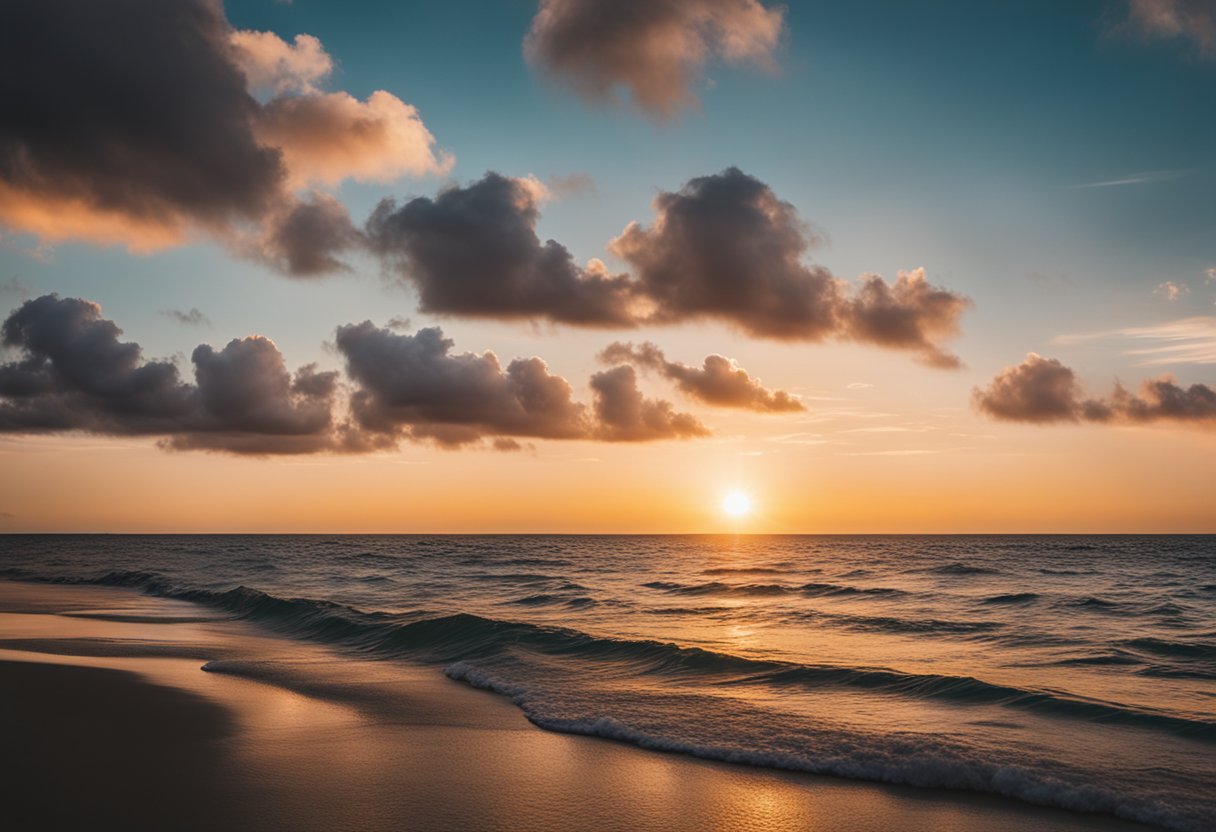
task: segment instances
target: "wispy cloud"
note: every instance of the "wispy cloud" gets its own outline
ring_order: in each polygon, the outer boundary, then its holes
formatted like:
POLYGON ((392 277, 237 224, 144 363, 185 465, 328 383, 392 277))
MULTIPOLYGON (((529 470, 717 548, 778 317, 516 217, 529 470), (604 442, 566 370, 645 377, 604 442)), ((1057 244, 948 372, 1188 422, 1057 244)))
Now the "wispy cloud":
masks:
POLYGON ((1071 185, 1069 189, 1086 189, 1149 184, 1178 179, 1189 172, 1185 170, 1164 170, 1160 171, 1150 171, 1131 174, 1118 178, 1071 185))
POLYGON ((1182 364, 1216 364, 1216 316, 1197 316, 1145 327, 1130 327, 1116 330, 1093 333, 1062 335, 1055 339, 1056 344, 1068 345, 1097 340, 1118 339, 1126 341, 1122 354, 1139 357, 1139 366, 1152 366, 1182 364))
POLYGON ((1172 302, 1177 300, 1182 296, 1189 293, 1190 289, 1187 285, 1178 283, 1171 281, 1165 281, 1160 284, 1153 290, 1155 294, 1163 296, 1168 300, 1172 302))
POLYGON ((177 309, 166 309, 160 310, 160 315, 170 318, 183 325, 196 326, 210 326, 211 324, 209 317, 193 306, 188 311, 184 311, 177 309))

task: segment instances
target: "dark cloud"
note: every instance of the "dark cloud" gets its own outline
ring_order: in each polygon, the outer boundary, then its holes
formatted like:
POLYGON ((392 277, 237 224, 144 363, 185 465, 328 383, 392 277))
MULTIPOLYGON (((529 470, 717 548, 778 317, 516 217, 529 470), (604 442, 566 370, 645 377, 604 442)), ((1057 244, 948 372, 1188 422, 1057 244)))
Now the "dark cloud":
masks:
POLYGON ((102 435, 161 437, 160 446, 173 450, 209 450, 243 454, 363 453, 395 448, 400 440, 431 441, 449 448, 480 442, 501 450, 521 450, 519 439, 566 439, 634 441, 701 436, 708 431, 689 415, 676 413, 669 403, 647 399, 638 391, 632 367, 619 368, 593 377, 594 407, 575 401, 573 387, 538 358, 515 359, 503 368, 494 354, 452 353, 453 343, 432 327, 407 336, 366 323, 339 327, 336 341, 353 385, 348 401, 338 373, 307 365, 291 373, 271 340, 257 335, 232 340, 220 350, 204 344, 192 351, 194 383, 183 382, 175 363, 145 360, 138 344, 119 340, 123 332, 91 301, 47 295, 28 301, 8 316, 0 330, 4 346, 17 359, 0 365, 0 433, 78 432, 102 435))
POLYGON ((338 256, 362 246, 365 241, 360 231, 354 227, 345 206, 328 194, 314 193, 296 202, 280 215, 267 222, 266 230, 255 249, 259 258, 284 273, 302 277, 317 276, 351 270, 338 256))
POLYGON ((193 307, 187 311, 175 309, 165 309, 160 311, 161 315, 168 317, 184 325, 195 326, 211 326, 210 318, 196 308, 193 307))
POLYGON ((693 179, 678 192, 661 194, 655 201, 657 216, 650 228, 633 222, 610 245, 612 252, 633 266, 633 274, 611 275, 597 259, 578 267, 567 248, 552 240, 542 244, 535 230, 546 188, 534 179, 513 179, 491 172, 471 185, 443 190, 433 199, 420 196, 400 206, 389 199, 381 202, 365 225, 371 250, 418 290, 423 312, 503 319, 538 319, 584 326, 625 327, 676 323, 707 318, 722 320, 756 337, 793 341, 848 340, 917 353, 919 360, 936 367, 957 367, 961 362, 940 344, 958 334, 961 315, 971 304, 967 298, 928 283, 923 269, 900 272, 892 284, 875 275, 864 276, 857 291, 825 269, 802 262, 815 237, 792 205, 779 199, 766 184, 732 167, 720 174, 693 179))
POLYGON ((578 266, 567 249, 553 240, 542 243, 535 232, 543 186, 530 180, 512 179, 492 172, 467 187, 453 187, 440 192, 435 198, 419 197, 399 206, 389 199, 381 202, 366 223, 371 247, 417 287, 422 311, 444 314, 500 318, 538 318, 589 326, 626 326, 632 323, 628 277, 610 275, 594 261, 586 268, 578 266))
POLYGON ((692 179, 679 193, 663 192, 655 199, 656 220, 650 228, 632 222, 612 244, 613 252, 631 264, 646 297, 655 305, 651 317, 657 322, 674 322, 699 317, 717 317, 733 321, 750 334, 766 337, 817 340, 838 330, 837 314, 841 303, 841 287, 825 268, 804 266, 801 259, 809 247, 808 234, 793 205, 779 200, 768 186, 733 167, 720 174, 692 179))
POLYGON ((268 261, 290 273, 310 274, 342 267, 336 256, 348 241, 331 221, 316 240, 298 234, 301 223, 335 219, 332 204, 296 196, 309 183, 333 184, 345 178, 384 180, 405 173, 443 172, 451 160, 431 153, 432 141, 413 108, 383 91, 362 103, 343 93, 320 93, 314 86, 333 66, 317 39, 301 35, 291 45, 269 32, 236 32, 226 20, 219 0, 7 0, 0 30, 0 224, 51 241, 78 239, 151 251, 202 234, 217 238, 237 252, 268 261), (275 95, 263 104, 250 89, 269 89, 275 95), (261 253, 258 241, 267 240, 271 249, 261 253))
POLYGON ((359 427, 369 433, 432 441, 451 447, 492 440, 497 448, 517 438, 560 439, 602 439, 610 441, 640 441, 703 435, 707 430, 688 415, 674 413, 668 403, 643 398, 631 369, 623 367, 628 376, 612 371, 595 376, 590 383, 596 395, 593 411, 575 400, 573 388, 564 378, 554 375, 540 358, 515 359, 504 368, 493 353, 452 353, 454 344, 438 328, 425 328, 412 335, 395 333, 366 322, 338 328, 337 345, 347 362, 347 371, 355 386, 351 399, 351 411, 359 427))
POLYGON ((1106 408, 1114 419, 1132 422, 1174 421, 1216 425, 1216 389, 1204 384, 1195 384, 1183 388, 1170 375, 1142 381, 1139 394, 1134 394, 1119 386, 1106 404, 1106 408))
POLYGON ((180 234, 185 224, 224 225, 232 219, 255 220, 274 203, 285 174, 278 151, 258 144, 251 129, 259 106, 246 90, 246 78, 231 58, 228 26, 218 2, 206 0, 117 0, 102 4, 86 0, 8 0, 0 33, 0 95, 5 114, 0 123, 0 219, 46 236, 120 237, 128 230, 138 247, 180 234), (63 233, 55 234, 56 208, 65 210, 63 233))
POLYGON ((346 360, 348 374, 356 385, 351 404, 353 416, 364 430, 433 440, 451 446, 477 441, 488 436, 514 436, 561 439, 585 437, 589 431, 585 407, 573 401, 573 390, 565 380, 550 373, 540 358, 516 359, 504 371, 494 353, 451 353, 454 343, 437 328, 423 328, 414 335, 398 334, 367 322, 339 327, 336 345, 346 360))
POLYGON ((866 276, 857 294, 823 267, 804 265, 802 260, 814 239, 792 205, 778 199, 769 186, 733 167, 721 173, 692 180, 677 193, 664 192, 655 200, 656 219, 649 228, 633 222, 611 245, 614 252, 633 266, 640 294, 653 303, 652 322, 673 322, 710 317, 730 322, 753 336, 787 340, 812 341, 834 338, 917 352, 925 362, 935 366, 957 366, 958 360, 937 343, 958 333, 958 320, 971 301, 927 283, 923 270, 902 272, 893 286, 874 275, 866 276))
POLYGON ((676 412, 669 402, 644 398, 637 385, 636 372, 632 366, 623 365, 594 374, 590 381, 594 396, 594 409, 598 424, 596 432, 597 437, 607 441, 635 442, 677 438, 690 438, 708 435, 710 431, 691 415, 676 412))
POLYGON ((784 26, 784 9, 766 7, 756 0, 689 0, 654 2, 647 0, 542 0, 525 42, 526 56, 533 62, 592 102, 616 101, 621 92, 627 92, 630 103, 654 118, 669 119, 681 110, 699 105, 694 89, 710 59, 752 64, 771 71, 775 66, 773 56, 784 26))
POLYGON ((1072 370, 1055 359, 1044 358, 1031 352, 1021 364, 1005 368, 983 389, 974 391, 973 398, 977 407, 992 417, 1003 420, 1041 423, 1079 420, 1080 396, 1078 383, 1072 370))
POLYGON ((123 332, 111 321, 102 317, 99 305, 84 300, 47 295, 24 303, 6 319, 2 331, 4 346, 19 353, 19 360, 0 365, 0 431, 29 433, 71 431, 111 435, 160 435, 167 447, 208 449, 253 454, 314 452, 330 446, 331 408, 336 388, 336 375, 305 367, 292 378, 273 342, 258 336, 232 341, 220 352, 202 345, 192 354, 197 384, 183 383, 174 363, 144 360, 139 344, 118 340, 123 332))
POLYGON ((640 345, 616 342, 601 352, 600 358, 607 363, 621 364, 630 363, 657 371, 674 382, 686 394, 707 404, 768 412, 785 412, 806 410, 804 406, 797 398, 782 390, 769 390, 729 358, 715 354, 708 355, 700 368, 666 360, 664 353, 654 344, 647 342, 640 345))
POLYGON ((973 401, 978 409, 996 419, 1029 423, 1082 422, 1147 423, 1165 421, 1216 425, 1216 390, 1204 384, 1196 384, 1183 388, 1170 376, 1144 380, 1138 395, 1117 384, 1110 396, 1102 399, 1085 398, 1072 370, 1058 361, 1031 353, 1021 364, 1004 369, 985 388, 974 390, 973 401))

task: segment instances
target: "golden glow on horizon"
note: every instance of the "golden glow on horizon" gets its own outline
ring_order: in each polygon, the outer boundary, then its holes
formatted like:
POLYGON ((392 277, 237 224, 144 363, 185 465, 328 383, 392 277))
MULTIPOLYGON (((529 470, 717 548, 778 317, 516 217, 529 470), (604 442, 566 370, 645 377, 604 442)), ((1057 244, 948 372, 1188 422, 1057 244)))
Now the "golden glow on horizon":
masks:
POLYGON ((738 490, 732 490, 723 498, 722 507, 725 512, 733 517, 741 517, 751 512, 752 508, 752 501, 747 495, 738 490))

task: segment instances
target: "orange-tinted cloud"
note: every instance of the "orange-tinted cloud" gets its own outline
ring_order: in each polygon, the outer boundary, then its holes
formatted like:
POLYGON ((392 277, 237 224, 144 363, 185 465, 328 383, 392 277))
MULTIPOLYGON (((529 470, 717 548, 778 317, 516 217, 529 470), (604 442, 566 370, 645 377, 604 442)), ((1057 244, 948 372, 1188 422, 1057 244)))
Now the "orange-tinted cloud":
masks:
POLYGON ((1128 0, 1128 11, 1127 24, 1135 31, 1145 37, 1164 39, 1185 38, 1191 40, 1202 53, 1209 55, 1216 54, 1216 5, 1209 0, 1128 0))
POLYGON ((756 0, 682 0, 678 2, 652 2, 648 0, 542 0, 524 45, 527 58, 589 101, 598 102, 614 100, 625 90, 632 105, 654 118, 671 119, 681 110, 699 106, 694 88, 711 59, 751 64, 770 71, 775 68, 774 54, 784 27, 784 9, 766 7, 756 0))
POLYGON ((656 371, 674 382, 685 394, 706 404, 766 412, 788 412, 805 410, 805 406, 794 396, 782 390, 769 390, 729 358, 714 353, 706 357, 701 368, 667 360, 665 355, 655 344, 648 342, 636 346, 629 343, 615 342, 600 352, 600 359, 606 363, 621 364, 628 363, 656 371))
POLYGON ((317 184, 334 185, 346 179, 368 182, 390 182, 404 176, 442 175, 448 172, 454 163, 453 157, 434 149, 435 139, 423 123, 415 108, 381 89, 362 102, 345 92, 277 97, 267 103, 256 120, 254 130, 259 141, 282 152, 290 181, 296 185, 317 184))
MULTIPOLYGON (((362 103, 344 93, 321 93, 315 86, 329 74, 333 63, 317 39, 301 34, 292 45, 269 33, 233 31, 218 0, 121 0, 100 4, 85 0, 13 0, 5 5, 5 25, 0 28, 0 94, 5 110, 0 126, 0 225, 53 242, 76 239, 146 252, 202 236, 218 239, 234 250, 290 268, 293 263, 342 265, 336 255, 265 256, 257 240, 274 236, 275 226, 301 208, 299 190, 308 184, 334 184, 346 178, 382 181, 403 175, 446 172, 452 160, 433 150, 434 141, 413 108, 386 92, 378 92, 362 103), (265 104, 252 93, 273 95, 265 104)), ((336 240, 348 217, 325 236, 336 240)))
POLYGON ((272 32, 239 30, 231 32, 230 41, 233 48, 235 62, 245 75, 250 90, 275 94, 316 92, 318 83, 332 72, 333 62, 318 38, 305 34, 296 35, 293 43, 288 43, 272 32))
POLYGON ((1021 364, 1005 368, 984 388, 973 391, 973 402, 979 410, 998 420, 1033 423, 1078 422, 1147 423, 1165 421, 1211 425, 1216 425, 1216 390, 1202 383, 1183 388, 1169 375, 1144 380, 1138 395, 1117 384, 1108 398, 1085 398, 1073 371, 1059 361, 1030 353, 1021 364))

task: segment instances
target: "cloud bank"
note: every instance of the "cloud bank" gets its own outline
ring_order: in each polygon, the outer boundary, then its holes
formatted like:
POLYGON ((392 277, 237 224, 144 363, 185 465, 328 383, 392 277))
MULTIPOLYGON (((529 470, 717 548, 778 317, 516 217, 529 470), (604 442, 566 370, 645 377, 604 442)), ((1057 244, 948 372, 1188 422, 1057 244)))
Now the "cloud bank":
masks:
POLYGON ((962 314, 971 304, 967 298, 928 283, 923 269, 901 271, 893 284, 876 275, 864 275, 856 289, 821 267, 802 262, 814 239, 793 205, 778 199, 769 186, 733 167, 719 174, 692 179, 678 192, 661 193, 655 201, 656 218, 649 227, 634 221, 610 243, 610 251, 633 268, 630 274, 613 274, 597 259, 580 267, 566 248, 553 240, 542 243, 536 232, 544 190, 532 179, 512 179, 492 172, 473 184, 446 188, 434 198, 420 197, 401 205, 386 199, 375 210, 364 229, 370 246, 397 275, 417 288, 422 310, 434 313, 504 319, 523 318, 586 326, 615 327, 674 324, 707 319, 724 321, 751 336, 790 341, 846 340, 915 353, 925 364, 955 368, 961 362, 941 343, 957 335, 962 314))
MULTIPOLYGON (((447 172, 452 159, 434 150, 434 140, 411 107, 383 90, 361 102, 344 93, 321 93, 317 87, 332 70, 332 61, 317 39, 302 34, 289 44, 271 33, 234 31, 217 0, 116 0, 102 4, 86 0, 10 0, 0 34, 0 224, 49 242, 80 240, 150 251, 200 236, 219 239, 241 254, 258 257, 258 241, 277 237, 282 245, 296 237, 277 234, 277 225, 295 216, 304 185, 331 185, 347 178, 382 182, 400 175, 447 172)), ((291 273, 296 264, 333 270, 339 262, 332 254, 274 252, 260 258, 291 273)), ((343 210, 339 226, 351 225, 343 210)))
POLYGON ((425 328, 410 336, 366 322, 339 327, 336 342, 355 387, 351 397, 351 412, 360 428, 375 435, 433 441, 451 447, 497 439, 592 439, 608 441, 643 441, 700 436, 709 432, 691 416, 675 412, 668 402, 644 398, 629 367, 594 375, 590 382, 594 395, 593 407, 575 401, 573 388, 564 378, 554 375, 540 358, 515 359, 504 369, 494 353, 452 353, 454 343, 437 328, 425 328))
POLYGON ((76 431, 107 435, 158 435, 168 448, 217 450, 243 454, 309 453, 329 448, 333 424, 331 415, 338 375, 305 367, 290 375, 278 350, 270 340, 259 336, 231 340, 221 351, 203 344, 192 355, 196 384, 184 383, 174 363, 144 360, 139 344, 120 341, 121 329, 102 316, 99 305, 84 300, 47 295, 24 303, 7 318, 0 333, 4 346, 19 353, 19 360, 0 365, 0 432, 33 433, 76 431))
POLYGON ((694 89, 711 59, 756 66, 767 71, 775 70, 774 54, 784 28, 784 9, 767 7, 755 0, 542 0, 524 43, 527 60, 593 103, 622 100, 621 93, 626 93, 629 103, 652 118, 670 120, 682 110, 700 106, 694 89))
POLYGON ((973 402, 980 411, 998 420, 1029 423, 1084 422, 1140 424, 1159 422, 1175 422, 1216 427, 1216 390, 1202 383, 1183 388, 1169 375, 1143 380, 1139 393, 1133 393, 1117 383, 1111 394, 1104 398, 1085 398, 1073 370, 1058 361, 1030 353, 1021 364, 1004 369, 984 388, 973 391, 973 402))
POLYGON ((654 343, 646 342, 636 346, 630 343, 615 342, 600 352, 600 359, 606 363, 621 364, 633 364, 659 373, 676 384, 679 389, 687 395, 705 404, 765 412, 792 412, 805 410, 805 406, 794 396, 782 390, 769 390, 729 358, 715 354, 708 355, 700 368, 666 360, 665 355, 654 343))
POLYGON ((633 367, 617 367, 590 378, 591 405, 576 401, 574 387, 537 357, 514 359, 504 368, 493 353, 453 353, 454 343, 435 327, 404 335, 366 322, 338 327, 335 343, 346 364, 347 382, 310 364, 290 373, 279 350, 270 339, 257 335, 232 340, 221 349, 201 344, 191 354, 195 382, 183 381, 175 363, 145 359, 139 343, 121 341, 122 329, 104 317, 97 303, 51 294, 27 301, 8 316, 0 330, 4 348, 17 358, 0 365, 0 432, 29 434, 71 432, 116 436, 158 436, 167 449, 216 451, 250 455, 366 452, 395 448, 399 441, 426 441, 450 448, 479 444, 506 450, 518 448, 520 439, 638 442, 706 436, 710 431, 694 417, 640 393, 633 367))

